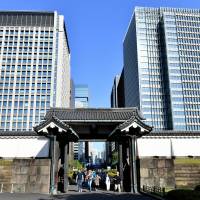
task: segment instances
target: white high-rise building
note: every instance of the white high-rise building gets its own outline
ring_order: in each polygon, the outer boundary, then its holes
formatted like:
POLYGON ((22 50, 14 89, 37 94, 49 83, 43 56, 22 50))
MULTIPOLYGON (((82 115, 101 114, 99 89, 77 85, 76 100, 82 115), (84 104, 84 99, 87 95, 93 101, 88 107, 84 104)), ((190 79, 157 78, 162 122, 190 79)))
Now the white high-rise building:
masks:
POLYGON ((0 13, 0 130, 31 130, 33 126, 37 124, 44 116, 47 110, 51 107, 70 107, 70 53, 64 21, 64 16, 60 15, 56 12, 50 12, 2 11, 0 13))

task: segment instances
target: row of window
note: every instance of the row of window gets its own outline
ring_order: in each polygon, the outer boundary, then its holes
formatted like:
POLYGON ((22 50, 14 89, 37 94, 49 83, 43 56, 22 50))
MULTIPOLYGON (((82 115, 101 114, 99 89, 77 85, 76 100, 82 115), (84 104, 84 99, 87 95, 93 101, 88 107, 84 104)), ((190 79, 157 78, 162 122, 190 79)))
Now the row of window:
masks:
POLYGON ((16 50, 20 51, 24 51, 22 52, 26 51, 30 51, 34 50, 35 52, 39 51, 40 52, 44 52, 42 51, 47 52, 52 52, 52 48, 42 47, 33 46, 29 47, 16 47, 12 46, 10 47, 4 47, 4 51, 18 51, 16 50))
MULTIPOLYGON (((48 101, 44 102, 46 101, 40 101, 42 102, 38 101, 29 101, 31 102, 25 101, 15 101, 13 102, 14 104, 15 109, 17 107, 23 108, 21 107, 35 107, 33 106, 45 108, 45 105, 48 109, 50 106, 50 102, 48 101)), ((8 107, 12 107, 12 101, 0 101, 0 106, 2 103, 3 108, 8 107)))
MULTIPOLYGON (((36 99, 41 100, 39 99, 44 100, 50 101, 50 96, 48 95, 38 95, 34 96, 36 95, 31 95, 30 98, 32 101, 35 99, 36 96, 36 99)), ((29 99, 29 95, 17 95, 16 93, 15 98, 16 101, 18 99, 23 100, 27 100, 29 99)), ((12 99, 12 95, 3 95, 3 97, 1 93, 0 96, 0 101, 1 99, 8 100, 12 99)))
MULTIPOLYGON (((21 109, 15 109, 13 110, 13 114, 16 115, 24 116, 24 114, 27 115, 29 110, 31 117, 33 114, 35 110, 35 113, 39 113, 39 117, 40 116, 46 112, 46 111, 43 107, 43 109, 38 108, 34 109, 30 109, 24 108, 25 109, 19 108, 21 109)), ((11 108, 9 109, 5 109, 3 108, 1 112, 3 117, 4 116, 7 115, 5 114, 10 115, 11 113, 11 108)))
POLYGON ((198 45, 199 43, 199 38, 198 40, 196 39, 178 39, 179 46, 180 45, 198 45))
MULTIPOLYGON (((21 81, 26 82, 24 81, 29 82, 30 82, 31 79, 33 83, 34 81, 35 83, 36 79, 35 77, 30 78, 32 77, 16 77, 16 81, 18 82, 21 81)), ((14 76, 8 77, 10 76, 1 76, 0 78, 0 82, 6 81, 4 82, 10 82, 8 81, 13 82, 14 80, 14 76)), ((40 81, 48 82, 46 81, 51 82, 51 77, 37 77, 37 82, 42 82, 40 81)))
POLYGON ((23 89, 25 88, 16 89, 14 90, 10 88, 11 89, 0 89, 0 93, 5 94, 10 94, 15 92, 15 94, 25 93, 29 93, 29 92, 33 93, 37 92, 35 93, 47 94, 45 93, 50 94, 51 90, 49 89, 45 89, 47 88, 43 89, 43 88, 39 89, 35 90, 37 89, 23 89))
POLYGON ((178 15, 178 12, 176 15, 176 19, 180 21, 200 21, 199 13, 196 14, 199 14, 195 16, 194 13, 194 12, 190 13, 187 13, 183 15, 178 15), (189 15, 193 14, 192 15, 192 16, 189 15))
POLYGON ((193 63, 191 64, 195 63, 199 64, 200 62, 200 57, 192 57, 184 56, 186 57, 182 56, 181 55, 180 60, 181 62, 188 63, 193 63))
POLYGON ((187 31, 181 31, 177 30, 177 34, 175 34, 179 37, 177 38, 199 38, 200 37, 200 33, 199 32, 187 31))
POLYGON ((38 62, 39 64, 43 64, 43 65, 47 64, 52 63, 52 59, 23 59, 19 58, 18 60, 14 58, 10 59, 12 58, 6 58, 4 57, 2 61, 3 62, 9 63, 8 64, 12 62, 13 63, 17 62, 20 63, 24 63, 31 64, 33 61, 33 63, 37 63, 38 62))
POLYGON ((200 57, 200 51, 193 51, 189 50, 187 51, 179 51, 180 55, 181 56, 185 56, 190 57, 188 56, 193 57, 200 57))
POLYGON ((52 49, 53 45, 53 42, 33 42, 35 43, 31 42, 21 42, 11 41, 13 42, 9 41, 7 41, 1 42, 0 40, 0 45, 3 45, 4 43, 4 46, 18 46, 22 47, 23 46, 27 47, 34 46, 38 46, 39 44, 40 48, 42 46, 47 47, 51 47, 52 49))
POLYGON ((32 43, 36 42, 40 44, 44 42, 47 42, 52 43, 53 41, 53 39, 52 38, 44 37, 46 38, 41 38, 35 37, 37 38, 29 37, 21 37, 23 36, 17 37, 19 36, 11 37, 13 36, 9 37, 4 37, 0 36, 0 40, 3 44, 3 40, 7 45, 7 42, 14 43, 12 42, 21 42, 19 43, 28 42, 34 42, 32 43), (19 41, 18 40, 19 38, 19 41))
POLYGON ((20 53, 14 52, 3 52, 3 56, 6 56, 6 54, 9 59, 9 57, 18 56, 20 58, 24 58, 29 59, 27 58, 40 59, 52 59, 52 53, 46 52, 18 52, 20 53))
POLYGON ((17 70, 23 70, 21 71, 29 70, 33 69, 34 70, 38 69, 39 71, 44 70, 50 72, 52 70, 52 66, 50 65, 36 65, 38 66, 34 65, 33 66, 29 65, 16 65, 18 66, 14 65, 2 65, 1 69, 2 67, 2 70, 10 71, 8 70, 15 71, 15 68, 17 68, 17 70))
MULTIPOLYGON (((26 123, 28 122, 14 122, 10 125, 12 125, 12 130, 16 130, 19 131, 23 130, 27 130, 26 126, 27 128, 27 126, 29 127, 28 130, 32 130, 32 128, 36 123, 37 125, 36 121, 33 126, 33 123, 32 122, 26 123)), ((1 130, 9 130, 10 124, 10 122, 4 123, 6 122, 2 122, 1 125, 0 131, 1 130)))
POLYGON ((51 34, 49 35, 53 36, 53 31, 45 30, 38 30, 32 31, 34 30, 30 30, 22 29, 21 27, 21 30, 16 30, 18 29, 14 30, 11 29, 9 30, 0 29, 0 34, 3 34, 5 31, 5 34, 11 35, 12 34, 19 34, 17 33, 24 34, 34 34, 38 35, 37 34, 43 35, 47 35, 51 34))
POLYGON ((0 83, 0 88, 9 87, 13 87, 15 85, 17 87, 30 87, 28 86, 36 87, 34 86, 41 87, 46 87, 46 85, 49 89, 51 87, 51 83, 49 82, 50 83, 43 82, 45 83, 33 83, 31 84, 27 82, 26 83, 22 82, 21 83, 19 82, 14 83, 16 84, 12 83, 8 84, 10 83, 0 83))
MULTIPOLYGON (((30 82, 31 79, 33 84, 37 79, 37 82, 41 82, 42 81, 46 83, 46 82, 50 82, 51 80, 51 76, 47 77, 43 77, 39 76, 37 78, 35 77, 31 77, 33 78, 24 76, 20 77, 22 76, 17 76, 16 79, 17 82, 21 82, 20 81, 25 83, 26 82, 30 82)), ((10 82, 14 81, 15 77, 14 79, 14 76, 9 77, 7 76, 3 77, 5 76, 0 76, 0 82, 3 82, 4 81, 8 83, 10 80, 10 82)))
POLYGON ((193 26, 189 26, 185 25, 187 26, 177 26, 177 32, 190 32, 195 33, 200 31, 200 28, 198 27, 193 26))
MULTIPOLYGON (((20 70, 21 71, 18 70, 15 74, 15 71, 10 70, 12 71, 5 70, 7 71, 2 70, 1 73, 2 77, 4 74, 14 73, 15 75, 22 76, 29 76, 31 75, 31 71, 27 70, 28 71, 20 70)), ((50 76, 51 76, 51 71, 42 70, 44 71, 39 70, 41 71, 32 71, 32 75, 35 76, 36 76, 36 74, 39 76, 45 76, 43 77, 50 76)))

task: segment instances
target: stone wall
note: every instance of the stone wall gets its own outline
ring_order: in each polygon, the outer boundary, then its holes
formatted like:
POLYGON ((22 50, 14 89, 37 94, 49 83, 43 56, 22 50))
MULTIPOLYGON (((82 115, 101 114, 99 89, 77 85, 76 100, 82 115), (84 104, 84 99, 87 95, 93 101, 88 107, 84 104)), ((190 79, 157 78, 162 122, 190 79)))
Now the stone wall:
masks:
POLYGON ((3 160, 4 159, 0 160, 0 191, 3 183, 3 187, 2 192, 18 192, 45 193, 49 193, 50 179, 50 159, 23 159, 3 160))
POLYGON ((197 185, 200 185, 200 164, 198 163, 191 163, 193 162, 185 163, 176 163, 176 159, 175 162, 175 174, 176 188, 193 188, 197 185))
POLYGON ((174 188, 175 186, 174 164, 174 163, 172 159, 158 158, 143 158, 141 159, 140 160, 140 182, 141 188, 143 185, 152 186, 157 186, 161 187, 174 188))
POLYGON ((164 158, 157 158, 150 157, 146 158, 141 158, 140 161, 140 182, 141 188, 143 185, 152 186, 156 186, 168 188, 194 188, 196 185, 200 185, 200 159, 198 158, 178 158, 174 159, 164 158))
POLYGON ((11 160, 6 160, 0 159, 0 192, 10 192, 11 190, 11 186, 10 182, 11 184, 12 174, 12 165, 13 161, 11 160))

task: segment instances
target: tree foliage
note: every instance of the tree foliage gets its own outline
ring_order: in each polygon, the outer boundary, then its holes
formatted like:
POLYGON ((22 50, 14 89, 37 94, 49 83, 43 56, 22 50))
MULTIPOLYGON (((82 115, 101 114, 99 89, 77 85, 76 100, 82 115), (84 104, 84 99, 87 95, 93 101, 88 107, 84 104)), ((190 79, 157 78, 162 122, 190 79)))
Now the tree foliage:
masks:
POLYGON ((116 151, 115 150, 112 154, 112 165, 115 165, 118 161, 118 152, 116 151))
POLYGON ((83 168, 83 164, 78 160, 70 160, 69 163, 69 170, 78 170, 82 168, 83 168))

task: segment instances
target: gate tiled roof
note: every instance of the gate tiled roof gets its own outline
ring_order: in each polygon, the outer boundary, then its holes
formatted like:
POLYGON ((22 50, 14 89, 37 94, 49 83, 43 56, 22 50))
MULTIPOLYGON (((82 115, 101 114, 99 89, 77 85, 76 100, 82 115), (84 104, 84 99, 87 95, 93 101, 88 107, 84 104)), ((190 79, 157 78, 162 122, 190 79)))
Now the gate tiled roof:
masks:
POLYGON ((104 121, 102 122, 109 121, 107 122, 114 121, 120 121, 124 122, 124 121, 128 120, 134 115, 140 118, 141 119, 143 119, 139 112, 137 108, 131 107, 129 108, 113 108, 109 109, 109 108, 104 109, 100 108, 78 108, 74 109, 58 108, 54 108, 50 109, 47 113, 45 117, 46 120, 50 118, 52 117, 50 116, 55 116, 59 119, 63 121, 104 121))

